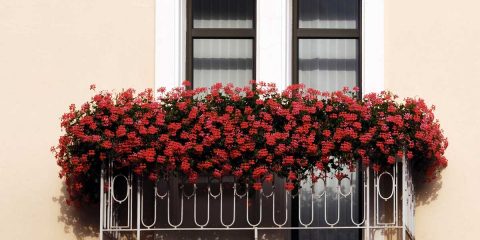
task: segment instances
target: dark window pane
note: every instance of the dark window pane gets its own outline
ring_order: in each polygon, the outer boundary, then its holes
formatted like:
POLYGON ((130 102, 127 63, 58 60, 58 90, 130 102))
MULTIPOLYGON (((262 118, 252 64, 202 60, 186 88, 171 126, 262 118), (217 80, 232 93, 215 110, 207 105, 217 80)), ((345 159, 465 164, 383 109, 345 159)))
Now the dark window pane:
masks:
POLYGON ((253 0, 192 0, 193 20, 193 28, 253 28, 253 20, 255 1, 253 0))
POLYGON ((249 85, 249 81, 253 78, 253 39, 194 39, 193 60, 193 83, 194 87, 209 87, 215 83, 219 82, 226 83, 233 83, 235 86, 242 87, 249 85))
POLYGON ((342 90, 344 86, 351 89, 356 86, 358 72, 357 43, 357 39, 299 39, 299 56, 298 60, 299 82, 304 84, 308 87, 324 91, 331 91, 342 90))
POLYGON ((355 29, 358 25, 358 0, 299 0, 299 28, 308 28, 331 29, 355 29))

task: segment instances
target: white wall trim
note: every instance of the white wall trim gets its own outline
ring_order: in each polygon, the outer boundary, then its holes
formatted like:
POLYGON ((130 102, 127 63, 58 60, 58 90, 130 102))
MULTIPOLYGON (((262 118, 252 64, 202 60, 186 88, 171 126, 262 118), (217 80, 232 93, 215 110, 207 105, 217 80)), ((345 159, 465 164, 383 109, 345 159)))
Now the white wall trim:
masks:
MULTIPOLYGON (((291 84, 291 57, 292 37, 291 0, 257 0, 256 81, 275 82, 280 90, 291 84)), ((155 90, 162 86, 168 89, 180 86, 185 77, 186 27, 186 0, 156 0, 155 11, 155 90)), ((362 87, 363 93, 378 92, 384 90, 384 0, 362 0, 362 87)))
POLYGON ((291 0, 257 0, 257 25, 256 76, 256 80, 271 83, 275 83, 280 90, 291 84, 291 23, 290 19, 291 5, 291 0))
POLYGON ((185 46, 186 12, 186 0, 156 0, 155 7, 155 89, 162 87, 169 89, 180 86, 185 77, 185 54, 186 50, 185 46))
POLYGON ((384 90, 384 0, 363 0, 362 9, 362 62, 362 85, 363 93, 379 92, 384 90))

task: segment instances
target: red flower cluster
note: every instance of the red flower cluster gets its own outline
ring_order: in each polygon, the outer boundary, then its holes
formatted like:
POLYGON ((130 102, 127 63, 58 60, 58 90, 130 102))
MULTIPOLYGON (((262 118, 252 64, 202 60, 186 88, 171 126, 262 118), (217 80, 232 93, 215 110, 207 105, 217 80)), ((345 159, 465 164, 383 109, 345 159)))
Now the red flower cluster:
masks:
POLYGON ((307 177, 313 168, 322 175, 310 176, 315 179, 322 177, 328 172, 336 172, 339 179, 343 176, 341 172, 346 166, 350 169, 359 164, 372 167, 375 171, 394 164, 404 153, 424 175, 431 179, 448 164, 444 154, 447 142, 431 109, 420 99, 410 99, 400 102, 391 93, 370 94, 361 99, 353 92, 322 93, 312 89, 305 89, 300 85, 292 85, 280 94, 273 84, 257 83, 255 90, 249 87, 239 88, 217 84, 208 89, 203 88, 192 90, 178 88, 166 93, 163 88, 159 90, 160 97, 155 101, 151 89, 137 94, 131 88, 116 95, 102 91, 78 109, 72 104, 69 112, 63 115, 61 125, 67 133, 60 137, 59 145, 53 148, 58 164, 61 168, 60 177, 65 177, 70 200, 76 203, 94 201, 98 193, 101 165, 107 160, 112 162, 116 171, 133 170, 136 174, 145 176, 153 181, 166 177, 173 172, 193 183, 202 175, 218 178, 228 175, 236 176, 237 182, 251 185, 256 190, 261 189, 263 181, 272 181, 275 174, 286 179, 286 189, 291 190, 299 187, 299 182, 307 177))

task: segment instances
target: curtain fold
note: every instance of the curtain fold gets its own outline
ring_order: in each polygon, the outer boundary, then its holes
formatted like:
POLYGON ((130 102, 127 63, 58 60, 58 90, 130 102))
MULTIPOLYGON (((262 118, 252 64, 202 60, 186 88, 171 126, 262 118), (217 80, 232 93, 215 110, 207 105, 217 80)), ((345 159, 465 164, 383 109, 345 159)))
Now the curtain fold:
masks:
POLYGON ((357 28, 358 10, 358 0, 299 0, 299 28, 314 28, 337 29, 353 29, 357 28))
POLYGON ((194 0, 192 5, 193 9, 193 24, 194 28, 253 28, 253 17, 255 5, 255 0, 194 0))
POLYGON ((357 82, 358 69, 357 48, 357 40, 353 39, 299 39, 299 62, 298 66, 299 72, 299 82, 304 84, 308 87, 324 91, 334 91, 343 89, 343 87, 348 87, 351 89, 356 86, 357 82))
POLYGON ((234 86, 243 87, 249 85, 249 81, 253 78, 253 39, 194 39, 193 64, 193 83, 194 87, 209 87, 217 82, 228 83, 233 83, 234 86))

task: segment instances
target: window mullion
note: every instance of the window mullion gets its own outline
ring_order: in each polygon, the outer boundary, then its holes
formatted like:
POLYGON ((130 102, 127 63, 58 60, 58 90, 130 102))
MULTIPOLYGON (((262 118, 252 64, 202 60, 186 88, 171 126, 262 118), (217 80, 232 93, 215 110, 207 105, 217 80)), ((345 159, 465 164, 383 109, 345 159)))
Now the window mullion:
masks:
POLYGON ((358 29, 310 29, 300 28, 302 29, 297 29, 296 34, 297 32, 297 37, 302 38, 359 38, 360 36, 360 30, 358 29))
POLYGON ((191 36, 195 38, 254 38, 256 34, 256 33, 255 29, 235 29, 213 28, 203 28, 201 29, 192 29, 191 32, 191 36))

